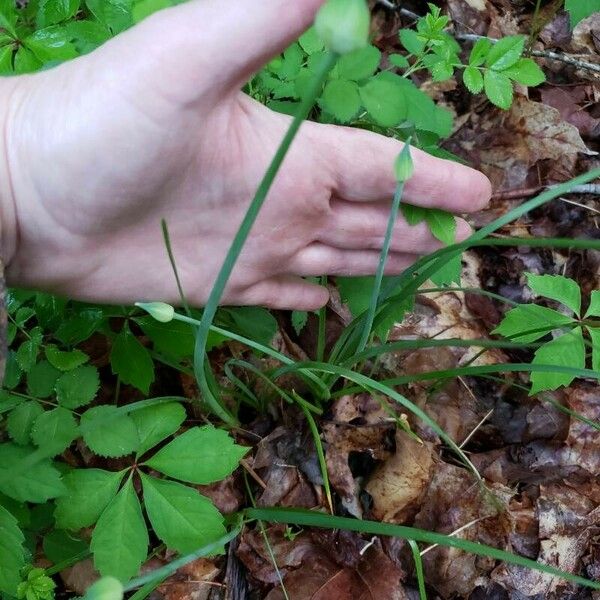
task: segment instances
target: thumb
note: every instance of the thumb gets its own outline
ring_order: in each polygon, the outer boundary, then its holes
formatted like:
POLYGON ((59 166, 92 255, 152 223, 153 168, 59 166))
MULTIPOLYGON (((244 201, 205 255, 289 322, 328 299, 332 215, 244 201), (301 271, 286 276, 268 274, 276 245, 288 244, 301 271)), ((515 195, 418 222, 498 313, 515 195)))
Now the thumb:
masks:
POLYGON ((242 85, 269 60, 284 49, 304 31, 309 27, 324 0, 195 0, 190 1, 163 11, 147 19, 132 31, 128 43, 140 50, 140 46, 156 59, 161 72, 168 77, 186 78, 190 90, 199 90, 198 84, 209 78, 215 90, 221 93, 242 85))

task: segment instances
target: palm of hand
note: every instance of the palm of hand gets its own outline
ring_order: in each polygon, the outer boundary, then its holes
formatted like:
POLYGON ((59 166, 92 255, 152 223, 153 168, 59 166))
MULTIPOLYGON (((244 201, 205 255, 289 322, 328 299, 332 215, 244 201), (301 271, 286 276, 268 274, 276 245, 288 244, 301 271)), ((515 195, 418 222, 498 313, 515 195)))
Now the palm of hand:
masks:
MULTIPOLYGON (((25 81, 13 95, 15 120, 12 124, 11 174, 19 239, 8 275, 21 285, 35 285, 87 300, 121 302, 162 299, 173 303, 178 296, 161 234, 160 219, 167 220, 185 292, 193 304, 203 303, 261 178, 289 124, 289 119, 265 109, 237 91, 240 82, 274 49, 259 47, 242 66, 228 68, 214 61, 198 76, 201 65, 193 62, 186 67, 168 62, 161 45, 151 53, 138 51, 169 23, 178 40, 163 40, 167 50, 186 42, 185 23, 193 10, 209 17, 213 2, 191 3, 153 18, 89 56, 25 81)), ((286 160, 232 275, 224 300, 233 304, 260 304, 284 308, 314 309, 327 301, 327 291, 298 277, 328 274, 366 275, 375 272, 394 186, 392 166, 399 144, 369 133, 305 123, 286 160)), ((416 178, 407 191, 413 202, 456 210, 479 209, 490 195, 486 180, 474 171, 418 154, 416 178), (447 181, 449 201, 438 189, 447 181)), ((389 262, 389 272, 399 272, 420 254, 438 247, 425 228, 411 228, 399 221, 389 262)), ((314 7, 304 7, 302 23, 293 23, 281 43, 290 41, 310 19, 314 7)), ((214 51, 207 40, 205 51, 214 51)))

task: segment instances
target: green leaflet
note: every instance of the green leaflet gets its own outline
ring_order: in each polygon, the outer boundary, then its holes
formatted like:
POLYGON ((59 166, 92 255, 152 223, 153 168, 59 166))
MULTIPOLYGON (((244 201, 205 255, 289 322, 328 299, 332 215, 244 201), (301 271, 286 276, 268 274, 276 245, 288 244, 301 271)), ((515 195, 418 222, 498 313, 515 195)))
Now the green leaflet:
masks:
POLYGON ((47 361, 41 361, 32 367, 27 376, 27 393, 31 396, 38 398, 46 398, 52 395, 54 392, 56 382, 61 373, 47 361))
POLYGON ((492 333, 497 334, 525 343, 535 341, 543 337, 556 328, 569 325, 573 323, 573 319, 552 309, 532 304, 530 305, 521 305, 507 312, 502 322, 492 333))
MULTIPOLYGON (((585 365, 585 347, 581 327, 577 327, 570 332, 562 335, 539 348, 535 353, 535 357, 531 364, 562 366, 583 369, 585 365)), ((562 386, 570 385, 576 376, 564 373, 541 373, 533 372, 531 376, 531 395, 546 390, 552 390, 562 386)))
POLYGON ((108 405, 101 405, 88 410, 82 415, 80 423, 81 433, 87 446, 96 454, 107 457, 117 457, 124 456, 133 452, 138 448, 140 442, 136 425, 132 418, 117 407, 108 405))
POLYGON ((70 370, 59 377, 56 383, 56 392, 58 401, 60 405, 68 409, 76 409, 85 406, 93 401, 96 395, 100 385, 99 376, 97 368, 90 365, 83 365, 70 370))
POLYGON ((591 292, 590 302, 587 312, 586 310, 585 318, 592 317, 600 317, 600 290, 596 290, 591 292))
POLYGON ((39 447, 44 450, 47 455, 57 455, 63 452, 79 435, 79 429, 72 412, 62 407, 59 407, 52 410, 44 412, 36 419, 32 427, 31 436, 34 443, 39 447))
POLYGON ((14 442, 22 446, 28 445, 31 440, 31 431, 35 420, 45 411, 37 401, 26 401, 21 404, 11 411, 7 419, 7 431, 14 442))
POLYGON ((361 99, 359 93, 359 88, 355 82, 342 79, 330 81, 325 87, 320 102, 321 106, 335 117, 340 123, 347 123, 357 114, 361 106, 361 99))
POLYGON ((135 451, 140 455, 143 454, 169 436, 177 432, 184 421, 186 417, 186 412, 183 406, 178 403, 170 403, 149 407, 131 412, 130 417, 136 426, 139 440, 139 444, 135 451))
POLYGON ((526 274, 528 285, 535 294, 561 303, 573 311, 579 317, 581 310, 581 292, 578 284, 572 279, 558 275, 537 275, 528 273, 526 274))
POLYGON ((28 502, 43 503, 64 493, 65 488, 61 480, 59 471, 55 468, 50 460, 34 455, 34 447, 22 447, 11 444, 1 444, 0 449, 0 493, 21 502, 28 502))
POLYGON ((112 576, 123 582, 136 575, 147 556, 149 540, 146 526, 139 501, 130 478, 121 490, 108 505, 100 517, 92 535, 91 547, 94 557, 94 565, 103 576, 112 576))
POLYGON ((0 504, 0 592, 8 595, 15 596, 19 582, 21 581, 20 572, 25 563, 25 554, 23 545, 24 541, 24 537, 18 526, 17 520, 0 504))
POLYGON ((154 364, 149 352, 137 339, 131 332, 128 325, 125 325, 122 331, 118 334, 114 340, 110 356, 110 360, 113 373, 119 376, 123 383, 130 384, 141 390, 144 393, 148 395, 151 383, 154 381, 154 364))
POLYGON ((565 0, 565 9, 570 13, 571 26, 574 28, 580 21, 597 12, 600 12, 600 0, 565 0))
POLYGON ((76 469, 65 475, 63 481, 66 488, 66 493, 56 500, 55 518, 58 526, 65 529, 78 530, 82 528, 92 526, 98 519, 117 492, 120 483, 124 476, 123 472, 115 473, 97 469, 76 469))
POLYGON ((225 529, 222 516, 209 499, 201 495, 197 490, 173 481, 165 481, 142 474, 145 507, 154 531, 167 547, 182 554, 190 553, 202 546, 217 540, 225 534, 225 529))
POLYGON ((225 431, 209 426, 192 428, 178 437, 161 449, 151 458, 145 464, 151 468, 155 469, 168 476, 183 481, 196 484, 208 484, 223 479, 233 472, 249 449, 234 444, 233 440, 225 431))

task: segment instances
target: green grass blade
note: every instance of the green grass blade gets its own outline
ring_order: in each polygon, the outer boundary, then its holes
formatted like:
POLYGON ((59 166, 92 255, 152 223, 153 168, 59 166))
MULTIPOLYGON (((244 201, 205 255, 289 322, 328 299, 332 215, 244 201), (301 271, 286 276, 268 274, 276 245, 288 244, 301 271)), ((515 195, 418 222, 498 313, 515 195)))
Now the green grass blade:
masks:
POLYGON ((417 544, 413 539, 407 540, 412 552, 413 558, 415 565, 415 571, 417 579, 419 595, 420 600, 427 600, 427 595, 426 590, 424 573, 422 557, 417 544))

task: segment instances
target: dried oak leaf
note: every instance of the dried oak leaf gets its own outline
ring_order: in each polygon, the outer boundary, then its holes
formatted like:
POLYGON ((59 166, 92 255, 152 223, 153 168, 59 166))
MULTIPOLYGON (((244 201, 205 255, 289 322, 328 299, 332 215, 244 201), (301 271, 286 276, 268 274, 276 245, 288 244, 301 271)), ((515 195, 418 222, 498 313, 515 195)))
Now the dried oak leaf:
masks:
POLYGON ((575 173, 576 162, 579 154, 591 155, 596 154, 586 147, 576 127, 562 119, 559 111, 552 107, 520 97, 518 97, 508 112, 490 109, 479 119, 474 119, 473 127, 465 127, 448 143, 448 148, 470 161, 484 172, 491 180, 495 190, 500 191, 517 189, 526 185, 530 169, 540 161, 548 161, 550 170, 547 178, 551 181, 563 181, 572 177, 575 173))
POLYGON ((434 452, 430 443, 418 441, 407 433, 399 429, 396 434, 396 453, 382 464, 374 473, 369 480, 366 489, 373 499, 372 515, 376 519, 396 523, 404 523, 413 516, 419 508, 421 499, 430 481, 434 464, 434 452))

